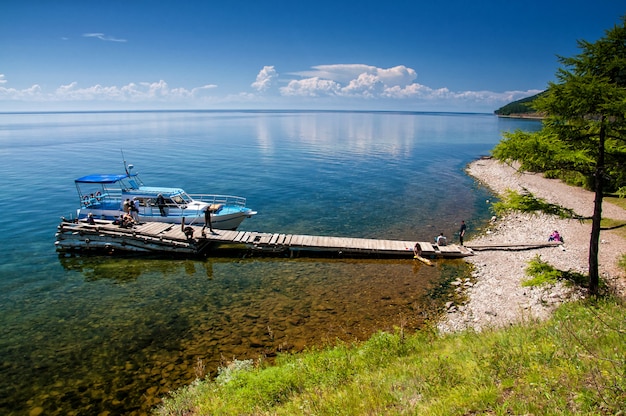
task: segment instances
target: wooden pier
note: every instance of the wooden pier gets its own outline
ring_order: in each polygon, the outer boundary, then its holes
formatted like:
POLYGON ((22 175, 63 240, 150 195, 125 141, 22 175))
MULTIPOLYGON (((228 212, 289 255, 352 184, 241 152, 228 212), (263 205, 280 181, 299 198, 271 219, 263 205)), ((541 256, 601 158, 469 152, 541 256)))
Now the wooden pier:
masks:
POLYGON ((201 226, 188 226, 159 222, 148 222, 128 228, 123 228, 108 221, 97 221, 95 225, 79 222, 62 221, 58 228, 55 244, 58 252, 84 252, 97 251, 110 253, 121 252, 152 253, 191 255, 202 255, 225 248, 272 254, 286 253, 291 256, 312 252, 323 255, 405 257, 414 258, 414 245, 419 244, 420 256, 424 258, 455 258, 473 255, 473 251, 466 247, 454 244, 442 246, 425 242, 307 235, 218 230, 212 233, 207 229, 203 231, 201 226))

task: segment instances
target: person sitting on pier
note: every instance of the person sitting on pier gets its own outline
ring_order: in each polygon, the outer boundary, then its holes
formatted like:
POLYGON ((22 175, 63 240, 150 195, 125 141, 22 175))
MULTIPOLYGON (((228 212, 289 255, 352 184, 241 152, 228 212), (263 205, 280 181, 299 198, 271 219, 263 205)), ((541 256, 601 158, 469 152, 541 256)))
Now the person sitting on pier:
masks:
POLYGON ((416 258, 421 257, 422 251, 419 241, 418 243, 417 241, 413 249, 414 253, 414 258, 416 258))
POLYGON ((443 232, 441 232, 439 236, 437 236, 435 240, 437 245, 440 246, 446 246, 447 244, 447 238, 445 237, 443 232))
POLYGON ((95 220, 92 213, 89 213, 87 219, 87 223, 91 225, 96 225, 95 220))
POLYGON ((132 228, 135 223, 135 222, 131 215, 126 213, 121 215, 121 220, 120 227, 125 228, 132 228))
POLYGON ((194 234, 194 230, 191 226, 188 226, 184 227, 183 231, 187 239, 189 239, 189 240, 193 239, 194 234))
POLYGON ((182 217, 181 226, 181 230, 185 235, 188 240, 189 240, 193 239, 194 231, 193 227, 185 225, 185 217, 182 217))

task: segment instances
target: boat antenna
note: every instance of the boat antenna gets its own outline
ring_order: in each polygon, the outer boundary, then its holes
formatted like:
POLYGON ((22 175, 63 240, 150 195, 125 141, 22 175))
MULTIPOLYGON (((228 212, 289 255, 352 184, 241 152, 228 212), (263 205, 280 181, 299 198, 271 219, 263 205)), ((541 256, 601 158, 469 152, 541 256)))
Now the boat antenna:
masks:
POLYGON ((128 176, 130 176, 128 168, 123 151, 123 149, 120 149, 122 155, 124 166, 125 171, 128 176))

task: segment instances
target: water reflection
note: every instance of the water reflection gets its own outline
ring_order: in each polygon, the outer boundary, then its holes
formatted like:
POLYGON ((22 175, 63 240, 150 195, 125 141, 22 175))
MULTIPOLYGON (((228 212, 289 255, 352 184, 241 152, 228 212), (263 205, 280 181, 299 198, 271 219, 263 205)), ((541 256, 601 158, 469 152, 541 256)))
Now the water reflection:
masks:
POLYGON ((13 197, 0 199, 0 211, 17 213, 13 220, 4 224, 0 257, 0 413, 95 414, 105 411, 116 414, 146 411, 167 390, 194 380, 199 358, 212 373, 222 359, 269 357, 281 351, 294 351, 338 339, 364 339, 374 331, 399 325, 417 329, 432 303, 431 297, 440 298, 437 283, 466 269, 452 261, 431 269, 407 260, 244 259, 215 257, 208 260, 57 257, 53 246, 58 217, 75 212, 77 202, 71 179, 90 173, 121 171, 120 148, 148 184, 182 187, 188 191, 243 195, 259 215, 244 222, 242 230, 428 241, 441 231, 452 236, 463 218, 473 232, 478 221, 490 217, 484 202, 490 195, 463 174, 464 164, 493 148, 503 130, 526 129, 517 121, 479 115, 390 113, 274 112, 192 112, 33 114, 0 114, 0 175, 10 179, 0 183, 0 192, 13 197))
POLYGON ((16 335, 39 341, 35 343, 13 342, 22 348, 6 352, 2 370, 11 380, 15 389, 6 408, 19 409, 25 402, 30 410, 41 407, 48 413, 66 414, 68 408, 80 409, 85 415, 104 411, 140 414, 147 411, 169 390, 191 382, 198 376, 199 361, 209 374, 215 374, 219 365, 231 359, 270 359, 280 352, 292 352, 341 340, 348 341, 362 340, 379 330, 390 330, 400 326, 409 331, 419 328, 434 305, 442 301, 441 294, 433 295, 433 289, 441 287, 441 279, 456 277, 465 267, 462 262, 443 262, 433 269, 413 260, 297 259, 255 258, 250 259, 212 258, 204 260, 91 257, 62 257, 58 259, 67 272, 82 277, 83 283, 77 282, 71 294, 60 296, 45 321, 31 330, 45 334, 45 339, 33 333, 16 335), (79 310, 72 305, 73 296, 83 296, 79 310))

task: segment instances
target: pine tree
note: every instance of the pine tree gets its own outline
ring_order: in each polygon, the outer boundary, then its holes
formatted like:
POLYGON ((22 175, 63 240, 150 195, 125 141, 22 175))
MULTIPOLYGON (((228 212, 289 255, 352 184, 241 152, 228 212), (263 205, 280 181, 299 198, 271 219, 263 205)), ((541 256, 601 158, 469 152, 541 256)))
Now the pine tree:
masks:
POLYGON ((606 32, 605 36, 594 43, 579 41, 578 46, 582 53, 570 58, 558 57, 563 66, 556 74, 558 82, 550 83, 546 92, 534 104, 537 110, 546 114, 541 131, 534 133, 516 132, 510 135, 494 149, 494 156, 506 160, 520 160, 522 169, 545 172, 563 176, 573 172, 589 180, 587 184, 595 193, 589 253, 589 263, 590 293, 597 296, 599 287, 598 253, 599 247, 603 196, 608 184, 623 194, 626 192, 626 16, 621 19, 621 24, 606 32))

